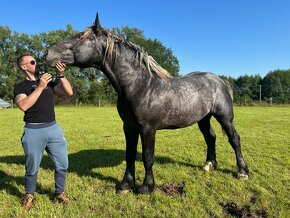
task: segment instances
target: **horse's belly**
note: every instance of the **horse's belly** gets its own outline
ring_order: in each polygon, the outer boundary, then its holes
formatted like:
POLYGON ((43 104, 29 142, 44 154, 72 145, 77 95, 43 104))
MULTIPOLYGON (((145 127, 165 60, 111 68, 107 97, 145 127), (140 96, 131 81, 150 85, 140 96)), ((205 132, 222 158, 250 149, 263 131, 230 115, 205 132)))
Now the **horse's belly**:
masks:
POLYGON ((193 108, 185 108, 176 110, 172 110, 168 111, 167 115, 163 118, 161 123, 159 129, 173 129, 186 127, 198 122, 203 118, 209 113, 209 108, 207 107, 203 107, 201 104, 199 107, 193 108))

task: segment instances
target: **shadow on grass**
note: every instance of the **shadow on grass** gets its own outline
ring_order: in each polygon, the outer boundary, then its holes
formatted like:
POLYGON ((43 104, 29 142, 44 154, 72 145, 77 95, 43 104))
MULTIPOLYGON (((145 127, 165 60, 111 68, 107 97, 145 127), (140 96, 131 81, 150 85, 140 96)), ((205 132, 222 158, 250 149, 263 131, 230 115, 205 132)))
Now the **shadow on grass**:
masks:
POLYGON ((15 187, 13 183, 16 183, 18 185, 23 184, 24 178, 25 177, 17 177, 9 175, 3 171, 1 169, 0 171, 0 190, 4 190, 9 194, 19 196, 23 195, 23 193, 21 193, 17 187, 15 187))
MULTIPOLYGON (((24 176, 12 176, 8 174, 2 170, 0 170, 0 190, 5 190, 8 194, 13 195, 20 197, 23 197, 23 192, 19 190, 19 188, 14 185, 16 182, 17 186, 21 186, 24 185, 24 176)), ((37 185, 36 189, 39 190, 41 190, 41 193, 45 193, 46 194, 51 195, 51 190, 49 189, 47 189, 38 184, 37 185)))
MULTIPOLYGON (((92 150, 82 150, 76 153, 69 154, 69 167, 68 171, 76 173, 80 176, 90 176, 105 181, 113 182, 117 184, 119 181, 118 179, 110 176, 104 175, 93 170, 97 168, 114 167, 120 165, 125 159, 125 150, 109 149, 94 149, 92 150)), ((9 175, 5 172, 0 170, 0 178, 5 182, 1 182, 0 186, 0 190, 3 189, 7 190, 10 194, 20 196, 21 192, 17 189, 19 188, 13 186, 13 182, 23 185, 24 183, 24 177, 16 177, 9 175)), ((24 173, 24 169, 25 161, 24 156, 4 156, 0 157, 0 163, 12 164, 16 164, 23 165, 23 175, 24 173)), ((179 162, 170 158, 162 156, 156 156, 155 163, 160 164, 176 163, 184 166, 196 168, 200 168, 200 166, 197 166, 183 162, 179 162)), ((41 168, 46 169, 54 170, 52 162, 47 155, 44 155, 41 164, 41 168)), ((41 190, 41 193, 49 193, 51 196, 51 190, 45 190, 38 184, 37 190, 41 190)), ((142 161, 142 154, 138 152, 136 161, 142 161)))

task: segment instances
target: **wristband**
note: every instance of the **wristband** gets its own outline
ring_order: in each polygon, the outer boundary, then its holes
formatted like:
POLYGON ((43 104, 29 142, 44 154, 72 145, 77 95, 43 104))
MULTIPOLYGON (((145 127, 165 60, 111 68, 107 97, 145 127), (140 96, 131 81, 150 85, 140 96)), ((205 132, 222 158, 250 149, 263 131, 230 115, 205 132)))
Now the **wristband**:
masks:
POLYGON ((65 78, 65 76, 63 75, 57 75, 57 77, 58 79, 63 78, 65 78))

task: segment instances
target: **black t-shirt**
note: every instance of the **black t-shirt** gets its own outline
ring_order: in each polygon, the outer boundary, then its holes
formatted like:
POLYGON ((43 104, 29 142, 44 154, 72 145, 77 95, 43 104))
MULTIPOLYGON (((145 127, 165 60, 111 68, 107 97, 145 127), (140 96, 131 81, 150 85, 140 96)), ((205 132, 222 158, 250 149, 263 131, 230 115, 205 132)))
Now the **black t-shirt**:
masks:
MULTIPOLYGON (((24 122, 29 123, 46 123, 50 122, 55 121, 54 102, 53 89, 57 84, 54 82, 50 82, 47 86, 42 92, 35 104, 26 111, 25 110, 24 118, 24 122)), ((34 81, 24 80, 24 81, 14 86, 14 97, 15 99, 17 95, 21 94, 25 94, 28 96, 37 88, 39 81, 34 81)))

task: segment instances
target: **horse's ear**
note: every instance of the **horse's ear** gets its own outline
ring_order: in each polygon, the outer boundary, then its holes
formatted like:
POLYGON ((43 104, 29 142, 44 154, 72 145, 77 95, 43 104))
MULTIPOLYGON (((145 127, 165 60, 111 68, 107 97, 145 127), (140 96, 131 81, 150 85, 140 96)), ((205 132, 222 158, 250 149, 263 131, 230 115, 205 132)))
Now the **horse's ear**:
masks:
POLYGON ((96 17, 94 24, 94 27, 97 29, 101 28, 100 22, 99 21, 98 14, 97 12, 96 17))

